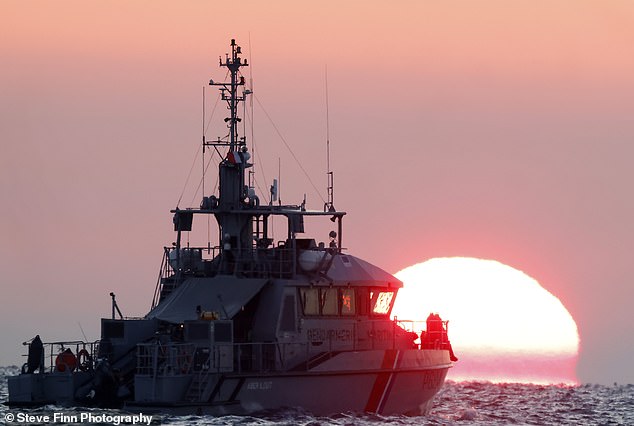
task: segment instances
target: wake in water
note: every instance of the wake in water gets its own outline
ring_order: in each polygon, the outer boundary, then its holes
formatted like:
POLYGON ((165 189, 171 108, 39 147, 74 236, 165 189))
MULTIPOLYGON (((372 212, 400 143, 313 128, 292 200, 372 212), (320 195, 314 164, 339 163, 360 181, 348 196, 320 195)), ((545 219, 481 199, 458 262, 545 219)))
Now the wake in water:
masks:
MULTIPOLYGON (((573 386, 555 385, 542 385, 477 382, 457 382, 448 381, 437 396, 430 415, 417 417, 372 415, 368 414, 344 413, 327 417, 318 417, 298 409, 264 413, 260 413, 256 416, 227 416, 221 417, 199 416, 154 416, 152 424, 187 425, 295 425, 310 426, 333 425, 348 426, 357 425, 490 425, 524 424, 545 425, 576 424, 610 424, 621 425, 634 424, 634 385, 616 385, 612 386, 592 385, 573 386)), ((87 412, 86 408, 74 408, 47 406, 34 409, 14 409, 1 404, 0 409, 0 423, 4 423, 7 415, 27 412, 36 415, 49 415, 56 411, 68 414, 87 412)), ((5 402, 8 396, 7 375, 20 374, 17 367, 0 367, 0 401, 5 402)), ((91 409, 96 414, 121 415, 124 411, 91 409)))

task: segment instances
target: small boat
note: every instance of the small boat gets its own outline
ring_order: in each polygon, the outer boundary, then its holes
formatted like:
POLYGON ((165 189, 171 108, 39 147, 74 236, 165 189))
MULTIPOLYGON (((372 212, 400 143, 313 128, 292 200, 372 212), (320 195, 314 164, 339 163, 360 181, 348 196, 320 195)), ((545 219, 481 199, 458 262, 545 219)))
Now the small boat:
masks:
POLYGON ((172 210, 175 242, 166 248, 150 311, 140 318, 123 318, 112 293, 112 317, 101 319, 101 337, 95 341, 42 342, 39 336, 28 342, 28 359, 19 375, 8 378, 10 406, 57 404, 79 406, 122 407, 130 411, 212 415, 241 414, 297 407, 319 415, 347 412, 417 415, 427 413, 453 362, 445 322, 435 316, 424 323, 391 318, 392 309, 402 283, 389 273, 349 253, 342 243, 344 211, 336 210, 332 201, 332 172, 329 172, 329 199, 322 209, 308 210, 305 204, 285 205, 276 199, 276 184, 272 185, 269 204, 261 203, 247 174, 253 164, 245 136, 239 134, 239 106, 251 94, 239 70, 249 65, 241 56, 241 48, 231 39, 230 52, 220 60, 220 66, 228 69, 229 82, 213 82, 228 106, 227 137, 208 141, 203 138, 203 148, 218 153, 218 191, 204 196, 199 207, 172 210), (193 231, 194 218, 215 219, 217 239, 201 247, 190 246, 184 235, 193 231), (325 242, 306 234, 305 218, 322 219, 330 231, 325 242), (276 242, 270 228, 273 218, 285 224, 284 237, 276 242))

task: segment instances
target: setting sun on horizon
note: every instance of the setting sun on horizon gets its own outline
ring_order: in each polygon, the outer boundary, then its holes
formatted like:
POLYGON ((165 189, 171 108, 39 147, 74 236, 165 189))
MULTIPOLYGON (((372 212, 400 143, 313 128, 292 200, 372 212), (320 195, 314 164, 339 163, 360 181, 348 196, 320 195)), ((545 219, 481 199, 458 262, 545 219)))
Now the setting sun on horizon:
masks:
POLYGON ((496 261, 471 258, 454 257, 433 259, 406 268, 394 275, 404 282, 404 287, 400 292, 392 314, 397 317, 423 321, 430 312, 439 313, 442 319, 449 321, 449 336, 459 360, 447 378, 457 380, 479 380, 542 383, 554 383, 577 384, 575 369, 579 347, 579 337, 576 323, 562 303, 535 280, 522 272, 496 261))

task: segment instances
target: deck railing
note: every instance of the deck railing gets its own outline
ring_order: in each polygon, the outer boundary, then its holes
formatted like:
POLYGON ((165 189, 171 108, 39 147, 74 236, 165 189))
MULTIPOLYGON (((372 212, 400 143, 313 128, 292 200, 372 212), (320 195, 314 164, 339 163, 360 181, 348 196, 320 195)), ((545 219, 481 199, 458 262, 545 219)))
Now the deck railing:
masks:
POLYGON ((156 376, 186 375, 193 373, 218 373, 224 370, 238 372, 266 372, 278 370, 278 366, 284 371, 292 366, 289 359, 285 359, 288 352, 284 350, 290 346, 308 348, 307 343, 300 344, 296 343, 218 343, 209 345, 188 343, 171 343, 163 344, 156 342, 137 345, 137 374, 156 376))
POLYGON ((418 337, 418 341, 417 346, 421 349, 447 349, 449 344, 448 333, 448 320, 429 319, 425 321, 401 320, 395 317, 394 320, 394 324, 409 332, 416 333, 418 337))
POLYGON ((231 251, 221 251, 220 247, 191 247, 181 248, 180 271, 175 271, 174 247, 164 247, 164 251, 152 301, 152 309, 175 288, 179 285, 182 279, 188 276, 213 276, 219 273, 226 273, 253 278, 292 278, 297 271, 297 261, 296 250, 286 246, 281 241, 277 247, 263 248, 251 248, 242 250, 240 255, 231 251))
MULTIPOLYGON (((66 341, 42 342, 43 349, 39 366, 36 370, 42 373, 71 373, 77 370, 82 371, 89 371, 94 368, 99 350, 99 340, 91 342, 77 341, 66 341)), ((22 344, 28 347, 30 353, 32 341, 27 341, 22 344)), ((22 365, 22 372, 26 372, 28 368, 27 362, 22 365)), ((29 357, 27 352, 23 357, 29 357)))
POLYGON ((352 328, 343 330, 348 332, 343 340, 334 333, 326 333, 318 340, 287 342, 264 342, 200 344, 188 343, 145 343, 137 345, 137 374, 157 376, 192 374, 206 374, 223 371, 231 371, 239 373, 263 373, 275 371, 307 371, 343 351, 355 350, 396 349, 406 347, 413 349, 448 349, 447 328, 447 321, 441 321, 437 324, 432 324, 425 321, 414 321, 395 319, 388 323, 372 322, 361 330, 356 322, 351 323, 352 328))

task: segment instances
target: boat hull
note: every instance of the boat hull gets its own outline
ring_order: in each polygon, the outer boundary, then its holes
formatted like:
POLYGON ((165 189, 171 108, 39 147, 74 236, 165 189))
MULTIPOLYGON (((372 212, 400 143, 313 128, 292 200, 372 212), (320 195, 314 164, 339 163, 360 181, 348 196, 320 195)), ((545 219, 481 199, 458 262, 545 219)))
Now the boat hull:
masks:
POLYGON ((11 406, 40 406, 48 404, 55 404, 68 406, 77 404, 75 397, 76 390, 90 381, 93 375, 83 372, 67 373, 52 372, 54 373, 34 374, 22 374, 15 376, 8 377, 9 400, 6 403, 11 406))
POLYGON ((399 414, 418 415, 427 413, 431 406, 434 396, 441 388, 451 364, 446 350, 389 350, 343 353, 308 371, 261 374, 226 374, 209 383, 206 391, 201 391, 203 397, 195 402, 184 402, 182 396, 189 384, 185 375, 159 377, 137 376, 135 401, 126 404, 127 409, 145 413, 170 411, 175 414, 206 414, 210 415, 251 414, 264 411, 299 408, 317 415, 327 415, 344 412, 369 412, 387 415, 399 414))
POLYGON ((433 398, 441 387, 448 371, 448 367, 434 369, 387 372, 351 372, 347 374, 304 374, 281 376, 230 376, 223 378, 216 393, 208 401, 187 403, 183 402, 131 402, 125 405, 127 410, 148 413, 159 413, 213 415, 238 415, 285 409, 302 409, 317 415, 327 415, 344 412, 370 412, 386 415, 422 415, 428 412, 433 402, 433 398))

